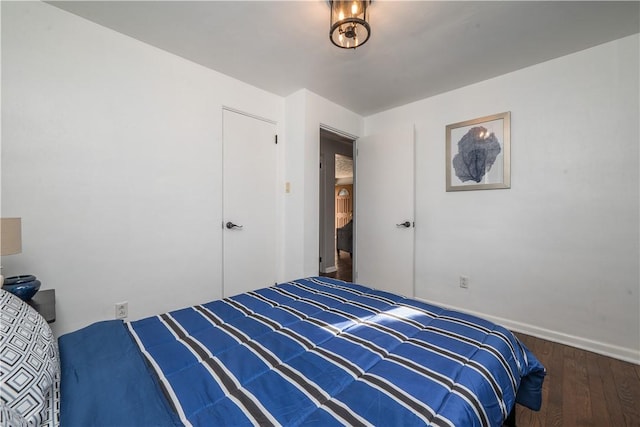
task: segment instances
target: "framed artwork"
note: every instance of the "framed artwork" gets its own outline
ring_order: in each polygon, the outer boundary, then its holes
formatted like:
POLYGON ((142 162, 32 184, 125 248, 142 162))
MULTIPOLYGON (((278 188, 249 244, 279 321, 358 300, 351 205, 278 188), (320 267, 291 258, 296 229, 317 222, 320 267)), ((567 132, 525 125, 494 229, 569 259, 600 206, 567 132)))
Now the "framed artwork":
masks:
POLYGON ((482 190, 487 189, 510 189, 510 112, 502 113, 452 124, 446 126, 446 191, 482 190))

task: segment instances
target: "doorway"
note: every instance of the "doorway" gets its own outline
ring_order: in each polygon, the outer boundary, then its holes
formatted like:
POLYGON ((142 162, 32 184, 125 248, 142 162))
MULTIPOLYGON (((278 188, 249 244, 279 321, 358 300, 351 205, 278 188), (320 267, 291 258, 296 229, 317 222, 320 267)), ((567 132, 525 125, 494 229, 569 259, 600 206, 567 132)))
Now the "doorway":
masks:
POLYGON ((351 282, 353 278, 353 261, 354 247, 353 232, 355 228, 353 223, 355 202, 354 183, 354 162, 353 157, 354 139, 320 128, 320 200, 319 255, 319 271, 322 276, 332 277, 351 282))

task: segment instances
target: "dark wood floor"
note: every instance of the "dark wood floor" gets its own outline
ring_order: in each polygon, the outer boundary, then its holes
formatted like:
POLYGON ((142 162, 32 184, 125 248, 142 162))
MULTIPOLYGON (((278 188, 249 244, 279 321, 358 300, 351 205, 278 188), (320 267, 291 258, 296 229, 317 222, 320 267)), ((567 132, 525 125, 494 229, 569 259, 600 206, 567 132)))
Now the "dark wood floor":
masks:
POLYGON ((352 280, 352 259, 350 254, 341 250, 339 254, 340 255, 336 254, 335 263, 338 271, 331 273, 321 273, 320 276, 330 277, 349 282, 353 281, 352 280))
MULTIPOLYGON (((515 333, 521 340, 536 356, 548 371, 543 386, 543 398, 541 411, 535 412, 518 405, 516 415, 516 426, 522 427, 640 427, 640 366, 583 350, 522 334, 515 333)), ((348 253, 342 251, 336 259, 337 272, 322 275, 352 282, 352 260, 348 253)))
POLYGON ((542 409, 537 413, 518 405, 516 420, 518 427, 540 426, 545 427, 560 426, 565 427, 582 426, 609 427, 640 426, 640 366, 572 347, 517 333, 516 334, 521 340, 536 356, 546 368, 547 374, 543 386, 543 396, 542 409))

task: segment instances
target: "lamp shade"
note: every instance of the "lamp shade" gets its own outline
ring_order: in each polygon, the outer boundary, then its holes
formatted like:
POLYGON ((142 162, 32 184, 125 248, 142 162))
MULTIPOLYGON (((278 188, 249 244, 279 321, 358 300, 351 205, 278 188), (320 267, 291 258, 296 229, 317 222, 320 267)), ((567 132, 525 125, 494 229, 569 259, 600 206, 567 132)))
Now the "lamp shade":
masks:
POLYGON ((22 248, 21 241, 21 218, 0 218, 0 256, 9 255, 21 253, 22 248))
POLYGON ((330 38, 333 44, 339 47, 347 49, 354 49, 362 45, 369 39, 371 31, 368 21, 368 8, 371 0, 354 0, 342 1, 338 0, 329 2, 331 6, 331 17, 330 38))

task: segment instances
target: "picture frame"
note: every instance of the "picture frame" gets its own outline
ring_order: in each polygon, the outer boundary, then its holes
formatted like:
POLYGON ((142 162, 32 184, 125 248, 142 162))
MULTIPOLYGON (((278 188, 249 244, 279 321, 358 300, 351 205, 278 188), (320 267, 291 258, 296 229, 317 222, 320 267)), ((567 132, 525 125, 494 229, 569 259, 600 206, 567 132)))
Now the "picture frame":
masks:
POLYGON ((510 128, 511 112, 501 113, 451 124, 446 126, 446 192, 459 191, 497 189, 509 189, 511 185, 510 156, 510 128))

